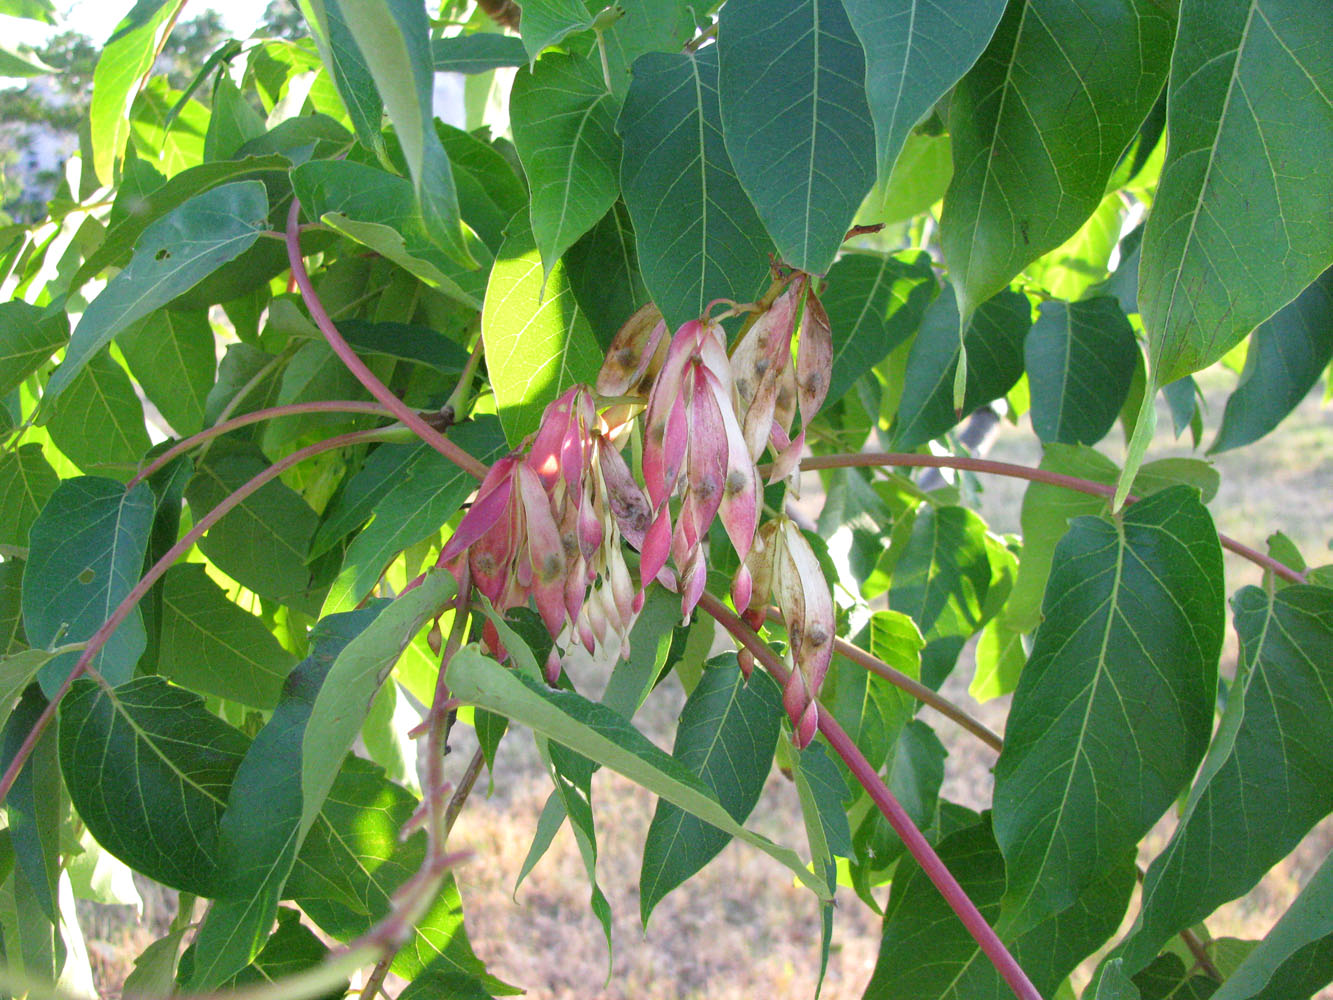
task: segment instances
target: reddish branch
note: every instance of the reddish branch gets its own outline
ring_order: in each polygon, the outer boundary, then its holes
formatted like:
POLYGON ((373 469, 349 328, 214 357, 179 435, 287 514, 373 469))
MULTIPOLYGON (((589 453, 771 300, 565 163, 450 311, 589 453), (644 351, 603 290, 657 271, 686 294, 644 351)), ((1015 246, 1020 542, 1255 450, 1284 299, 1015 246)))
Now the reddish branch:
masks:
MULTIPOLYGON (((1060 486, 1091 495, 1114 498, 1116 486, 1038 468, 997 461, 952 455, 928 455, 909 453, 856 453, 805 458, 801 463, 802 470, 812 470, 851 467, 925 467, 948 468, 1000 475, 1060 486)), ((1223 547, 1286 580, 1296 583, 1308 583, 1306 575, 1219 532, 1219 540, 1223 547)), ((1126 499, 1127 503, 1135 502, 1138 498, 1130 494, 1126 499)))

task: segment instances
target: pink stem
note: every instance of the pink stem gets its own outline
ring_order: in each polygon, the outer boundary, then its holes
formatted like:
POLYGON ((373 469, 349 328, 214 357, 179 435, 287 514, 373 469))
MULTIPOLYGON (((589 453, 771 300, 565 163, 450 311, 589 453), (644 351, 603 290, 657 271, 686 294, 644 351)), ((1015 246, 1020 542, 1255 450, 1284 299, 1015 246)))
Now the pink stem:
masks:
MULTIPOLYGON (((821 708, 818 713, 818 728, 867 792, 903 842, 910 853, 1020 1000, 1041 1000, 1040 994, 1010 953, 860 750, 829 712, 821 708)), ((790 673, 785 666, 756 633, 712 594, 705 592, 698 603, 739 641, 784 685, 790 673)))
POLYGON ((5 800, 25 762, 54 716, 60 702, 75 681, 87 671, 93 659, 137 604, 178 558, 187 552, 204 533, 244 500, 289 468, 308 458, 323 452, 375 439, 381 430, 363 430, 340 435, 296 451, 265 469, 225 498, 204 516, 146 572, 87 643, 78 660, 27 735, 0 781, 0 803, 5 800))
POLYGON ((421 416, 405 404, 374 375, 340 334, 317 294, 304 264, 299 245, 300 200, 293 198, 287 224, 286 243, 291 271, 312 318, 334 351, 363 386, 404 424, 444 456, 480 480, 487 471, 483 464, 430 426, 421 416))
MULTIPOLYGON (((805 458, 801 463, 801 470, 812 470, 851 467, 926 467, 949 468, 1000 475, 1065 487, 1082 493, 1113 498, 1117 487, 1043 469, 997 461, 960 456, 901 453, 856 453, 805 458)), ((1297 583, 1308 583, 1306 575, 1219 532, 1219 540, 1223 547, 1284 579, 1297 583)), ((1138 498, 1131 495, 1126 498, 1127 503, 1135 502, 1138 498)))
POLYGON ((127 484, 127 489, 145 480, 180 455, 207 441, 244 426, 279 417, 314 412, 338 412, 363 413, 391 418, 392 413, 378 403, 349 400, 322 400, 288 404, 257 410, 219 423, 182 440, 158 456, 134 476, 127 484))

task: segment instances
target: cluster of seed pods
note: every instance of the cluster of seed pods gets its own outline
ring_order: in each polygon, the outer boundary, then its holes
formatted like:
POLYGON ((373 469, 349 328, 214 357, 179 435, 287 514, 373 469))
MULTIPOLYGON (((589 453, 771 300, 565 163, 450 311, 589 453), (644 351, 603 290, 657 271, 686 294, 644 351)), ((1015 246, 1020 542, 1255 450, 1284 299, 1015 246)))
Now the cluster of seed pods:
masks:
MULTIPOLYGON (((817 727, 816 695, 831 658, 835 626, 833 600, 813 551, 799 529, 781 513, 761 525, 762 491, 757 462, 771 448, 770 484, 786 479, 793 489, 807 425, 824 401, 831 371, 832 345, 828 319, 807 276, 799 273, 749 324, 729 355, 723 325, 706 314, 670 333, 654 307, 646 306, 625 324, 610 347, 595 390, 606 403, 600 414, 592 391, 577 385, 547 407, 537 431, 517 450, 494 464, 439 561, 458 569, 465 558, 475 585, 501 613, 532 600, 555 643, 545 669, 550 680, 558 678, 561 654, 577 641, 591 651, 615 634, 622 655, 628 655, 628 635, 649 585, 658 579, 681 594, 683 615, 689 617, 706 587, 708 534, 718 518, 741 563, 731 583, 731 599, 746 621, 758 628, 770 600, 776 603, 787 627, 793 671, 783 696, 800 747, 808 745, 817 727), (634 478, 621 449, 642 406, 642 488, 634 478), (632 586, 621 539, 640 552, 640 588, 632 586), (800 426, 793 437, 790 426, 799 411, 800 426)), ((505 652, 489 623, 483 641, 501 657, 505 652)))

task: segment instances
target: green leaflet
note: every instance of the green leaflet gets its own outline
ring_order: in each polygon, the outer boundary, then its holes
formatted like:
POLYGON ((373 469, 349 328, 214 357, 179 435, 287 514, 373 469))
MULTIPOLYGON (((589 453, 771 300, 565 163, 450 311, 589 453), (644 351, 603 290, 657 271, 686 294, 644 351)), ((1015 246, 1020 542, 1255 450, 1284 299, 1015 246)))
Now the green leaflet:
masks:
POLYGON ((112 184, 130 132, 129 110, 144 76, 150 72, 166 27, 173 22, 185 0, 140 0, 120 22, 106 43, 96 64, 93 80, 94 94, 88 113, 93 155, 91 166, 103 184, 112 184))
MULTIPOLYGON (((953 290, 947 287, 926 311, 908 356, 905 383, 894 428, 894 447, 911 449, 943 434, 959 422, 960 414, 955 410, 953 393, 960 353, 958 308, 953 290)), ((981 305, 971 317, 962 341, 967 353, 966 390, 962 405, 963 415, 1005 394, 1020 379, 1023 369, 1023 343, 1031 325, 1030 305, 1025 295, 1007 289, 981 305)))
POLYGON ((50 414, 47 428, 53 444, 81 470, 91 474, 103 474, 124 480, 129 478, 151 442, 145 429, 143 407, 126 372, 106 351, 90 358, 70 383, 60 402, 50 414))
POLYGON ((529 0, 528 5, 522 9, 521 32, 523 45, 530 62, 535 62, 542 51, 549 46, 557 44, 571 33, 587 30, 592 25, 592 17, 587 8, 580 0, 529 0))
POLYGON ((482 323, 487 369, 495 393, 496 409, 511 448, 538 427, 543 408, 576 382, 593 383, 603 359, 587 319, 576 300, 563 266, 559 264, 544 277, 543 265, 532 236, 524 226, 506 236, 487 284, 482 323))
MULTIPOLYGON (((59 925, 58 883, 61 873, 60 830, 64 807, 54 732, 47 730, 18 774, 5 800, 8 820, 8 832, 17 871, 26 881, 47 921, 59 925)), ((7 770, 24 740, 48 704, 38 687, 28 687, 4 723, 2 762, 7 770)))
POLYGON ((63 346, 69 336, 68 315, 62 311, 51 313, 18 299, 0 303, 0 396, 6 395, 50 359, 56 350, 63 346))
POLYGON ((913 127, 926 115, 980 56, 1006 7, 1002 0, 981 0, 970 5, 962 17, 944 5, 923 0, 843 0, 847 14, 865 52, 867 97, 875 128, 878 174, 881 179, 888 178, 913 127))
POLYGON ((857 209, 876 178, 874 132, 866 99, 864 53, 840 0, 731 0, 721 13, 718 46, 720 61, 719 97, 727 149, 740 180, 786 264, 819 274, 828 270, 857 209))
POLYGON ((183 437, 198 432, 204 425, 204 409, 208 393, 214 384, 215 364, 214 334, 205 311, 173 311, 164 309, 153 313, 120 333, 118 343, 130 370, 149 398, 178 434, 183 437))
POLYGON ((599 64, 592 58, 551 53, 515 77, 511 99, 515 143, 531 189, 530 219, 546 275, 565 251, 605 215, 618 198, 619 143, 614 130, 618 102, 606 89, 599 64))
POLYGON ((1333 211, 1333 184, 1329 183, 1327 150, 1333 139, 1333 53, 1308 41, 1333 33, 1333 10, 1321 0, 1225 0, 1183 0, 1168 92, 1168 137, 1166 157, 1142 247, 1139 298, 1149 342, 1152 382, 1159 387, 1217 360, 1333 263, 1333 230, 1323 223, 1333 211))
POLYGON ((898 256, 862 253, 847 253, 835 263, 828 275, 829 285, 820 298, 829 318, 834 346, 833 361, 827 403, 834 403, 846 393, 857 379, 883 360, 891 351, 917 330, 927 307, 938 290, 928 255, 922 253, 898 256))
MULTIPOLYGON (((24 570, 22 595, 24 627, 30 646, 43 648, 83 641, 96 633, 139 580, 155 509, 152 491, 142 483, 127 493, 117 481, 81 477, 61 482, 33 524, 30 534, 31 550, 24 570)), ((129 679, 147 643, 141 613, 135 608, 90 663, 113 686, 129 679)), ((80 655, 69 651, 43 666, 38 678, 48 697, 56 692, 80 655)))
POLYGON ((161 619, 158 672, 168 679, 191 690, 264 710, 276 706, 285 680, 297 660, 281 646, 262 620, 239 608, 209 576, 203 564, 187 563, 171 567, 163 578, 163 611, 161 619))
POLYGON ((1300 1000, 1318 991, 1333 978, 1333 860, 1326 859, 1293 903, 1269 933, 1247 957, 1214 996, 1218 1000, 1300 1000))
MULTIPOLYGON (((885 916, 878 960, 864 996, 868 1000, 905 1000, 929 997, 945 1000, 1004 1000, 1013 994, 938 892, 915 864, 908 863, 896 873, 885 916)), ((1007 940, 1008 946, 1041 995, 1052 996, 1063 979, 1085 957, 1113 933, 1127 905, 1134 884, 1133 865, 1127 860, 1091 885, 1069 909, 1047 918, 1019 937, 1007 940)), ((988 921, 995 922, 1005 885, 1005 864, 986 820, 951 835, 938 845, 938 854, 988 921)))
MULTIPOLYGON (((432 287, 438 287, 467 306, 480 307, 486 272, 461 268, 433 242, 419 210, 409 181, 377 168, 350 161, 317 160, 292 170, 293 187, 305 208, 318 219, 344 235, 380 253, 432 287)), ((489 253, 475 238, 470 244, 473 253, 485 258, 489 253)))
POLYGON ((1095 444, 1111 429, 1128 394, 1139 349, 1130 324, 1114 297, 1104 296, 1068 303, 1056 301, 1042 303, 1039 317, 1024 342, 1025 367, 1030 381, 1032 427, 1044 443, 1095 444))
POLYGON ((72 335, 65 359, 48 382, 40 407, 49 417, 51 404, 100 350, 129 325, 165 305, 253 245, 267 223, 268 201, 264 186, 256 180, 232 182, 198 194, 145 229, 138 239, 130 263, 112 279, 84 313, 72 335))
POLYGON ((448 680, 454 695, 464 702, 503 713, 511 719, 602 763, 692 814, 759 849, 791 869, 800 880, 825 900, 831 892, 820 874, 810 872, 795 853, 741 827, 693 773, 645 739, 618 714, 570 692, 552 691, 532 678, 508 671, 467 645, 455 657, 448 668, 448 680))
POLYGON ((1181 822, 1169 845, 1150 867, 1144 883, 1144 903, 1138 926, 1121 953, 1130 972, 1143 967, 1174 932, 1196 923, 1223 902, 1244 894, 1333 807, 1333 670, 1326 653, 1333 645, 1333 590, 1297 584, 1269 594, 1255 587, 1244 587, 1233 599, 1236 629, 1241 641, 1241 668, 1228 696, 1226 715, 1181 822), (1253 775, 1267 772, 1280 759, 1285 771, 1284 781, 1255 781, 1253 775))
POLYGON ((423 5, 412 0, 336 0, 370 73, 404 152, 427 234, 449 257, 465 267, 475 266, 460 218, 457 193, 449 160, 433 126, 433 63, 430 50, 430 28, 423 5))
MULTIPOLYGON (((815 743, 796 755, 793 775, 797 788, 813 864, 816 871, 821 871, 829 885, 836 885, 837 873, 836 857, 853 857, 851 836, 843 806, 848 790, 837 767, 828 756, 822 744, 815 743)), ((817 998, 827 969, 832 933, 834 902, 830 900, 821 906, 820 972, 816 987, 817 998)))
POLYGON ((1221 424, 1208 453, 1216 453, 1251 443, 1274 429, 1306 396, 1333 357, 1333 270, 1329 270, 1292 301, 1258 327, 1251 335, 1244 372, 1239 383, 1227 401, 1221 424))
MULTIPOLYGON (((212 895, 218 897, 206 916, 194 942, 194 960, 188 983, 192 989, 211 989, 229 980, 259 953, 277 911, 277 905, 300 846, 323 801, 312 803, 304 794, 302 767, 308 764, 302 743, 311 730, 313 709, 338 656, 385 608, 378 602, 360 611, 324 618, 310 634, 310 655, 292 671, 274 713, 252 742, 233 777, 218 830, 216 888, 212 895)), ((343 756, 334 752, 319 759, 331 783, 343 756)))
POLYGON ((59 478, 46 460, 40 444, 30 443, 0 455, 0 544, 23 548, 27 548, 29 530, 47 501, 59 485, 59 478))
POLYGON ((208 895, 216 888, 218 828, 233 777, 250 744, 246 737, 207 711, 201 698, 150 675, 127 682, 108 694, 89 680, 77 680, 61 705, 60 758, 74 808, 101 845, 139 872, 182 891, 208 895))
POLYGON ((338 94, 347 110, 358 139, 369 149, 383 150, 382 125, 384 106, 374 79, 338 0, 297 0, 319 50, 321 59, 334 79, 338 94))
POLYGON ((1165 79, 1173 29, 1171 17, 1151 0, 1023 0, 1009 5, 984 53, 952 93, 949 110, 955 169, 940 222, 943 250, 964 318, 1004 287, 1027 264, 1072 236, 1101 202, 1112 170, 1156 99, 1165 79))
MULTIPOLYGON (((681 711, 672 756, 707 784, 736 823, 743 823, 755 806, 770 770, 783 715, 781 689, 764 671, 754 671, 747 683, 733 657, 709 663, 681 711)), ((655 906, 665 895, 697 873, 729 843, 732 836, 700 820, 667 801, 659 800, 647 833, 640 877, 640 915, 645 927, 655 906)))
POLYGON ((605 349, 628 318, 650 298, 641 275, 636 246, 636 237, 626 205, 619 201, 565 253, 563 260, 576 300, 587 317, 598 344, 605 349))
POLYGON ((619 174, 625 202, 633 221, 644 284, 672 329, 701 313, 710 300, 719 296, 745 301, 755 295, 766 274, 764 255, 771 247, 754 208, 736 176, 723 139, 718 97, 718 54, 715 46, 693 53, 642 55, 616 126, 625 144, 619 174))
POLYGON ((433 39, 431 45, 434 71, 439 72, 454 72, 468 74, 480 73, 503 67, 523 65, 527 58, 522 41, 512 36, 483 32, 477 32, 451 37, 433 39))
POLYGON ((1190 487, 1172 487, 1137 503, 1116 519, 1078 518, 1057 547, 1033 648, 1015 693, 1002 752, 996 766, 995 831, 1009 870, 1001 932, 1020 933, 1071 905, 1086 888, 1134 854, 1134 846, 1173 801, 1202 758, 1210 736, 1223 622, 1220 549, 1210 516, 1190 487), (1126 759, 1147 758, 1142 769, 1126 769, 1126 759))
MULTIPOLYGON (((270 481, 231 510, 205 534, 199 546, 214 564, 242 585, 269 599, 300 605, 305 599, 311 576, 305 564, 307 550, 318 520, 315 513, 298 494, 280 481, 270 481)), ((215 442, 187 485, 185 493, 196 522, 231 493, 270 465, 255 445, 235 443, 224 439, 215 442)))

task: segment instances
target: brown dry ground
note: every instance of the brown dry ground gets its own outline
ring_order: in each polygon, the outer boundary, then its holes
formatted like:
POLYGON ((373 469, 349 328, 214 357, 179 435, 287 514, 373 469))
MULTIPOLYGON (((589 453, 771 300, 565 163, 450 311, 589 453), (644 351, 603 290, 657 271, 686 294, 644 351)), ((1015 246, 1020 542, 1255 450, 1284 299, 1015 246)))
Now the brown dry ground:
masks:
MULTIPOLYGON (((645 932, 639 925, 637 882, 642 843, 654 804, 651 795, 605 770, 593 780, 600 853, 597 875, 614 911, 615 964, 610 970, 602 931, 588 908, 588 885, 574 839, 567 826, 513 899, 513 887, 550 786, 527 734, 516 730, 501 745, 493 795, 480 786, 454 831, 452 843, 475 853, 458 871, 473 945, 498 976, 527 988, 530 996, 555 1000, 735 1000, 774 997, 812 998, 818 959, 818 919, 813 901, 776 862, 734 843, 690 883, 661 902, 645 932)), ((1280 528, 1294 538, 1313 562, 1326 562, 1333 515, 1333 432, 1316 390, 1273 440, 1217 458, 1224 482, 1213 507, 1222 530, 1260 548, 1268 531, 1280 528)), ((1265 933, 1333 847, 1333 822, 1325 821, 1249 895, 1224 907, 1207 922, 1214 936, 1260 937, 1265 933)), ((164 928, 175 902, 161 891, 148 894, 147 926, 137 925, 121 909, 84 904, 94 960, 109 995, 113 997, 133 955, 164 928)), ((842 891, 824 997, 833 1000, 859 997, 873 967, 878 939, 877 921, 850 891, 842 891)), ((946 721, 930 717, 950 751, 944 795, 978 809, 990 804, 993 754, 946 721)), ((804 843, 796 796, 789 782, 773 776, 750 824, 777 840, 800 847, 804 843)), ((661 746, 670 747, 674 716, 683 700, 678 685, 664 685, 635 721, 661 746)), ((986 480, 982 512, 997 530, 1017 530, 1022 483, 986 480)), ((973 664, 968 650, 945 691, 1001 732, 1008 698, 977 706, 965 695, 973 664)), ((1035 442, 1026 426, 1004 431, 990 455, 1006 460, 1036 462, 1035 442)), ((1260 579, 1253 567, 1228 557, 1228 591, 1260 579)), ((1214 427, 1227 391, 1225 378, 1204 383, 1214 427)), ((1150 835, 1142 855, 1145 862, 1164 844, 1173 823, 1169 817, 1150 835)), ((460 735, 449 764, 460 770, 472 749, 460 735)), ((1224 669, 1234 669, 1234 640, 1224 656, 1224 669)), ((1166 447, 1155 454, 1183 454, 1186 448, 1166 447)), ((586 687, 595 694, 601 683, 594 678, 586 687)))

